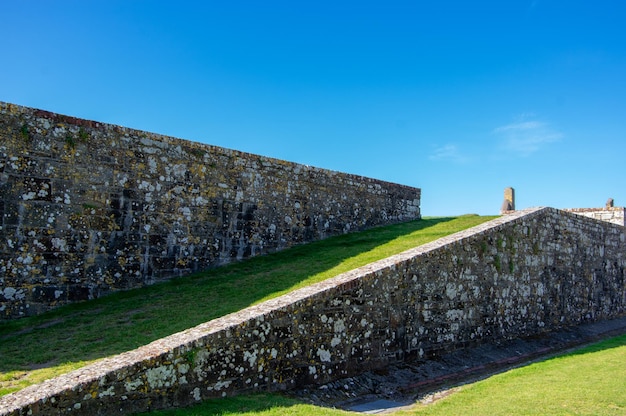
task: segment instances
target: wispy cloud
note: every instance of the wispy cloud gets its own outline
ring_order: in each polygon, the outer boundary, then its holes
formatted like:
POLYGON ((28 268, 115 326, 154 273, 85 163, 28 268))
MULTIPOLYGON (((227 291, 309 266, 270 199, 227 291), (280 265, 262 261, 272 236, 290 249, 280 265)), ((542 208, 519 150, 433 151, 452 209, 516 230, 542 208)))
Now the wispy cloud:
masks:
POLYGON ((518 131, 531 130, 541 128, 545 126, 545 123, 540 122, 536 121, 527 121, 523 122, 515 123, 499 127, 494 130, 497 132, 514 131, 518 131))
POLYGON ((445 161, 450 162, 461 163, 467 161, 467 157, 462 154, 457 146, 453 144, 447 144, 442 146, 436 147, 429 156, 429 159, 435 161, 445 161))
POLYGON ((509 151, 525 157, 530 155, 540 150, 546 145, 561 140, 564 135, 551 127, 548 123, 535 120, 524 120, 495 128, 493 131, 500 139, 504 148, 509 151))

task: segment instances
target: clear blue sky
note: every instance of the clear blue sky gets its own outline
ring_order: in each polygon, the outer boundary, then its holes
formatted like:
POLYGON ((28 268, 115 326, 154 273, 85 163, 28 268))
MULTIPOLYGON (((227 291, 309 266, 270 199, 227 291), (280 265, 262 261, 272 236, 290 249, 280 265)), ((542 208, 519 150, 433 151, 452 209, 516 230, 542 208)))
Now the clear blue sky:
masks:
POLYGON ((516 188, 517 208, 536 206, 571 207, 601 207, 610 196, 620 206, 626 205, 624 173, 626 150, 626 0, 374 1, 275 1, 1 0, 2 39, 0 49, 0 100, 350 173, 362 175, 422 188, 422 215, 498 214, 505 186, 516 188))

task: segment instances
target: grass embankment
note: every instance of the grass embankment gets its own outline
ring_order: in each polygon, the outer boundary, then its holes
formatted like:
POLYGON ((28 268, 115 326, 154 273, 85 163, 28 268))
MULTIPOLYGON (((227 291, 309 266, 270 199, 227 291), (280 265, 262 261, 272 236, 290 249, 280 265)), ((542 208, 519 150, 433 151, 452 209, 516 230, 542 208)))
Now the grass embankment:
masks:
POLYGON ((453 218, 431 218, 330 238, 269 255, 253 258, 243 262, 140 289, 118 293, 92 301, 67 306, 39 316, 0 323, 0 396, 82 366, 97 359, 130 350, 155 340, 279 295, 299 287, 305 286, 478 224, 493 218, 472 215, 453 218))
MULTIPOLYGON (((600 342, 573 352, 496 375, 484 380, 458 388, 444 398, 428 405, 416 404, 412 409, 395 412, 393 416, 454 416, 542 415, 563 415, 614 416, 626 414, 626 334, 612 339, 600 342)), ((293 399, 276 395, 254 395, 208 401, 192 408, 150 413, 154 416, 281 416, 285 415, 300 416, 334 416, 349 415, 354 413, 302 404, 293 399)))

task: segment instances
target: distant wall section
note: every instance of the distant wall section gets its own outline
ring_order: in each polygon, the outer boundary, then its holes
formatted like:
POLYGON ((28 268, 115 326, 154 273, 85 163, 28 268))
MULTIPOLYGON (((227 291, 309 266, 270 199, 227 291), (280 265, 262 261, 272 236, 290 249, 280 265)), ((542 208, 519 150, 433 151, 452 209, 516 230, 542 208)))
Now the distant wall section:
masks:
POLYGON ((346 174, 112 125, 70 117, 0 102, 0 319, 31 315, 44 311, 55 305, 97 297, 112 290, 132 288, 256 255, 275 251, 300 243, 374 226, 420 218, 420 189, 353 175, 346 174))
POLYGON ((565 211, 571 212, 580 215, 595 219, 612 223, 624 226, 626 225, 625 218, 626 220, 626 208, 622 207, 607 207, 603 208, 582 208, 566 209, 565 211))

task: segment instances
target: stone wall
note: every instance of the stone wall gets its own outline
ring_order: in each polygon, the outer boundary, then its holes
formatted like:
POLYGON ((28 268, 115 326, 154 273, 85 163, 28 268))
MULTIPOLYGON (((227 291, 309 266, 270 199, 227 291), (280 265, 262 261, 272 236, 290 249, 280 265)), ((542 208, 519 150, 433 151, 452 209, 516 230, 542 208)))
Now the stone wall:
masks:
POLYGON ((107 124, 70 117, 0 102, 0 319, 37 314, 55 305, 97 297, 113 290, 135 287, 329 236, 378 225, 420 218, 420 189, 283 161, 107 124))
POLYGON ((607 207, 603 208, 580 208, 566 209, 566 211, 598 220, 605 221, 624 226, 626 225, 626 208, 622 207, 607 207))
POLYGON ((474 345, 531 336, 583 323, 623 316, 626 312, 626 239, 624 227, 591 219, 550 208, 514 212, 466 231, 444 238, 278 298, 207 323, 60 377, 1 398, 2 415, 43 414, 109 415, 191 404, 206 398, 256 391, 273 391, 311 384, 320 384, 406 360, 418 360, 474 345))

